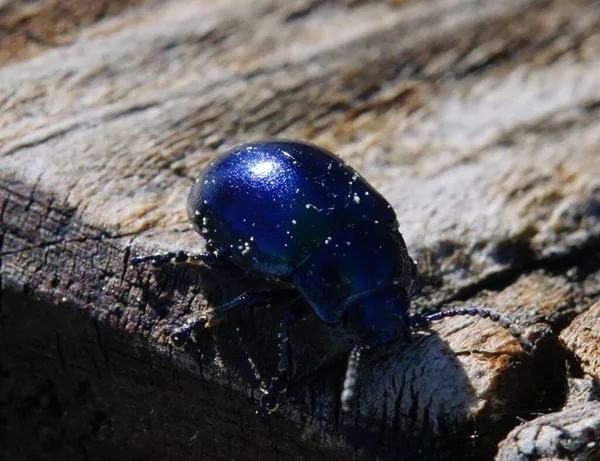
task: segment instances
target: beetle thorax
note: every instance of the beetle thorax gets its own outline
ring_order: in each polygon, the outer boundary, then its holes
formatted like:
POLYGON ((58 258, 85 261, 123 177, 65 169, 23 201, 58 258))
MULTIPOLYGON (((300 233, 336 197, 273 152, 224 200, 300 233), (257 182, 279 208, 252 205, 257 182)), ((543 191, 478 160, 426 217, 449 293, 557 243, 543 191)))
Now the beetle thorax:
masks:
POLYGON ((318 249, 296 272, 292 278, 293 282, 304 298, 322 320, 330 324, 348 323, 355 330, 375 333, 379 332, 386 337, 402 323, 408 308, 408 292, 412 283, 413 263, 398 231, 375 222, 359 222, 347 226, 329 238, 318 249))

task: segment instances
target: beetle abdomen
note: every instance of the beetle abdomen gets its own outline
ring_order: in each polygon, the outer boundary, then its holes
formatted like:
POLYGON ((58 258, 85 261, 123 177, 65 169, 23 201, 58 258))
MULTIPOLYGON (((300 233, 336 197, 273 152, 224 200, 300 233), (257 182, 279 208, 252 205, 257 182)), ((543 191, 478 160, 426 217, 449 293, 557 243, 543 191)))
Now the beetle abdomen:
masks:
POLYGON ((239 267, 271 276, 288 277, 329 237, 353 222, 366 221, 377 221, 393 229, 397 226, 395 214, 385 199, 358 174, 335 155, 309 144, 285 141, 268 141, 255 144, 243 145, 229 151, 211 163, 201 174, 193 185, 188 198, 188 213, 197 230, 207 241, 210 247, 223 252, 239 267))

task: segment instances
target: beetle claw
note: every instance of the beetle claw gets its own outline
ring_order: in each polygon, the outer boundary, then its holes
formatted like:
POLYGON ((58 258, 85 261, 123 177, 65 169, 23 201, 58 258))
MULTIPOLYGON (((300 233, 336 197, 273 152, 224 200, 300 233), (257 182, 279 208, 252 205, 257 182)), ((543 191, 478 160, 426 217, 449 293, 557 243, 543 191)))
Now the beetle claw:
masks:
POLYGON ((189 331, 185 329, 181 329, 171 334, 170 339, 171 343, 175 349, 181 350, 184 349, 186 344, 190 337, 189 331))
POLYGON ((181 350, 185 348, 186 344, 191 340, 192 342, 196 343, 196 333, 200 330, 205 328, 208 322, 206 317, 201 317, 191 322, 187 325, 174 331, 171 335, 170 338, 171 343, 175 349, 181 350))
POLYGON ((261 391, 265 394, 261 398, 259 407, 256 413, 258 419, 261 420, 264 416, 265 412, 272 413, 279 409, 278 398, 279 394, 286 392, 287 388, 287 379, 281 376, 277 376, 271 380, 271 383, 267 390, 261 387, 261 391))

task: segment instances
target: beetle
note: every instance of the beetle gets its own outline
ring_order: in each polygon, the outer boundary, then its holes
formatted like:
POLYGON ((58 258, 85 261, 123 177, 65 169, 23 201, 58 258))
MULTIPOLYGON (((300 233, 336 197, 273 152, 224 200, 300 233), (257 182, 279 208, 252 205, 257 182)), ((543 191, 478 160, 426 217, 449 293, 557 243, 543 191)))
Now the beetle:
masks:
MULTIPOLYGON (((195 229, 206 241, 206 253, 191 254, 180 251, 132 258, 134 264, 149 261, 157 268, 167 262, 201 261, 209 266, 225 263, 232 264, 245 271, 288 282, 290 289, 244 293, 232 301, 214 308, 208 316, 192 322, 171 336, 174 346, 182 347, 193 332, 206 327, 232 310, 289 298, 292 293, 312 309, 315 315, 327 324, 341 327, 359 338, 349 357, 341 398, 342 408, 347 410, 353 397, 360 358, 363 350, 400 338, 411 341, 411 328, 419 328, 446 317, 465 315, 487 317, 508 329, 528 353, 534 347, 513 324, 511 320, 493 311, 479 308, 455 309, 419 316, 409 314, 417 270, 401 234, 395 212, 387 201, 360 175, 336 155, 312 144, 289 140, 267 140, 235 147, 209 163, 192 185, 187 202, 188 215, 195 229)), ((297 303, 292 303, 282 322, 279 342, 280 352, 279 374, 272 381, 261 400, 257 415, 277 409, 277 395, 285 391, 292 374, 288 340, 288 327, 300 315, 297 303)))

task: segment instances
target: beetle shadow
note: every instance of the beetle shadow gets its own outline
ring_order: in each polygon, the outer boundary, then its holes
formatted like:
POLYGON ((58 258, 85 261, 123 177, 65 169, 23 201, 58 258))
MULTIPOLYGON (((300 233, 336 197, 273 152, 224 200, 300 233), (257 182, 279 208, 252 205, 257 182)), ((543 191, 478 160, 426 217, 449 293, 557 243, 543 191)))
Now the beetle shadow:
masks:
MULTIPOLYGON (((261 390, 270 379, 278 374, 279 354, 278 337, 282 320, 289 306, 289 302, 281 301, 277 304, 236 309, 230 312, 211 327, 199 332, 195 337, 195 341, 188 341, 183 351, 172 349, 174 358, 192 373, 196 373, 209 378, 224 379, 247 394, 252 400, 251 404, 257 408, 261 390), (190 369, 190 362, 195 365, 196 370, 190 369)), ((210 268, 202 264, 167 264, 156 270, 149 271, 147 267, 141 266, 134 268, 132 285, 140 289, 140 309, 144 312, 149 329, 156 328, 162 332, 157 335, 170 348, 169 336, 191 320, 206 314, 213 307, 228 302, 245 292, 280 287, 280 285, 248 274, 236 267, 210 268)), ((345 360, 349 351, 356 342, 338 329, 329 327, 315 316, 307 305, 306 315, 290 326, 290 351, 296 373, 291 384, 296 389, 295 383, 322 371, 331 364, 345 360)), ((290 302, 297 297, 291 291, 290 302)), ((285 395, 280 401, 286 402, 285 395)))
MULTIPOLYGON (((350 429, 350 437, 355 440, 362 440, 361 449, 374 453, 379 457, 409 459, 418 455, 428 455, 439 454, 452 449, 463 451, 464 445, 476 431, 476 425, 471 412, 477 405, 477 392, 467 372, 448 344, 433 331, 426 335, 416 335, 414 343, 407 345, 394 345, 386 351, 380 351, 365 364, 367 382, 363 381, 358 401, 357 418, 350 429)), ((469 451, 483 455, 479 447, 471 446, 469 451)))
MULTIPOLYGON (((299 421, 308 420, 327 427, 329 437, 332 429, 345 445, 369 458, 392 459, 411 459, 448 453, 448 457, 467 459, 491 458, 500 439, 514 424, 515 418, 526 408, 543 408, 537 387, 545 378, 526 369, 537 369, 522 363, 531 359, 513 349, 495 352, 477 351, 456 351, 433 330, 416 334, 413 344, 403 344, 401 339, 389 346, 381 346, 370 350, 360 368, 359 381, 354 407, 347 414, 341 411, 340 400, 348 352, 355 343, 339 328, 330 328, 311 313, 290 328, 290 342, 297 373, 282 401, 286 417, 299 421), (485 384, 485 373, 490 364, 504 368, 495 381, 485 384)), ((204 376, 225 380, 248 395, 252 405, 258 405, 259 386, 277 373, 279 325, 287 308, 286 304, 234 310, 211 328, 206 329, 178 356, 192 359, 204 376)), ((239 270, 168 265, 153 275, 140 278, 145 291, 144 305, 161 319, 166 336, 195 316, 205 313, 208 307, 227 302, 247 290, 266 286, 264 280, 256 280, 239 270)), ((269 420, 276 421, 277 415, 268 415, 269 420)), ((332 443, 324 437, 323 444, 332 443)))
POLYGON ((457 351, 433 330, 416 334, 413 344, 403 344, 400 340, 389 346, 383 346, 369 352, 361 366, 354 404, 349 412, 341 412, 340 400, 346 360, 339 360, 335 365, 327 367, 327 372, 314 374, 290 389, 290 400, 299 411, 321 420, 327 414, 334 416, 328 420, 347 446, 366 459, 491 459, 497 448, 497 444, 517 422, 517 418, 546 406, 548 402, 540 390, 550 377, 535 372, 541 367, 531 365, 535 359, 509 346, 504 349, 486 351, 484 344, 479 351, 457 351))

